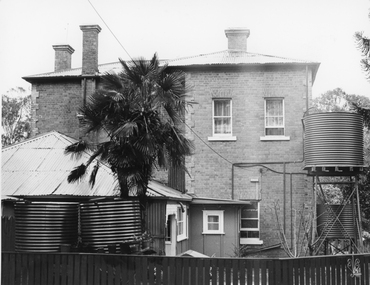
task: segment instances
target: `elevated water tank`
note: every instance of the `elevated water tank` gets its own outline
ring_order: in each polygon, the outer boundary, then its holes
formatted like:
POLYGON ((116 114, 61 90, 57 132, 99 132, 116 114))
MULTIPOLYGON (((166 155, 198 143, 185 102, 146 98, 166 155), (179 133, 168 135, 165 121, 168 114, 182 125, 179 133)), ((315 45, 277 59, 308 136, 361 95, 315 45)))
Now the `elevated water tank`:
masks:
POLYGON ((363 145, 363 131, 362 116, 358 114, 346 112, 332 112, 330 113, 319 113, 307 115, 304 120, 305 126, 305 139, 304 143, 305 163, 305 169, 316 167, 363 167, 364 160, 363 145))
POLYGON ((356 238, 356 233, 357 233, 355 220, 354 217, 353 206, 352 204, 340 205, 326 205, 318 204, 317 207, 317 229, 319 234, 322 238, 331 239, 343 239, 356 238))
POLYGON ((68 202, 15 202, 15 250, 22 252, 59 252, 61 244, 74 244, 77 242, 78 234, 78 203, 68 202))
POLYGON ((107 249, 108 245, 113 244, 117 244, 126 241, 132 240, 133 237, 141 235, 141 218, 139 201, 135 200, 119 200, 117 201, 105 201, 80 203, 81 234, 82 242, 86 244, 94 250, 101 248, 107 249))

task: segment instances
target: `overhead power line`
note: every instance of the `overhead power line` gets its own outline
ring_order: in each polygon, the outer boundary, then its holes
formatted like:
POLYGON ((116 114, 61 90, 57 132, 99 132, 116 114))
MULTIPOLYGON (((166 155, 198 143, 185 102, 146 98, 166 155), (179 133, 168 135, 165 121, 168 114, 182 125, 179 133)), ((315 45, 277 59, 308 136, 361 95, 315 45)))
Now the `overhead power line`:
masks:
POLYGON ((92 1, 88 0, 89 3, 97 14, 102 21, 119 44, 123 49, 132 61, 133 61, 132 57, 130 55, 123 45, 119 40, 114 33, 110 28, 109 26, 105 21, 91 2, 92 1))

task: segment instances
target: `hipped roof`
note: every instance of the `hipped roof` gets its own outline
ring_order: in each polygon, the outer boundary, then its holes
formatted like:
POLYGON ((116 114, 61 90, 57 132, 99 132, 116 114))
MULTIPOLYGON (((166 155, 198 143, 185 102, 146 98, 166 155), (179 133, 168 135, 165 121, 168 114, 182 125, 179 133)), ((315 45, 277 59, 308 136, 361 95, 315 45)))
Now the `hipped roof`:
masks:
MULTIPOLYGON (((312 61, 301 60, 269 55, 266 55, 236 50, 225 50, 222 51, 174 59, 161 61, 162 65, 166 63, 169 67, 188 68, 241 67, 284 66, 309 66, 313 72, 313 81, 315 79, 320 63, 312 61)), ((22 78, 31 83, 36 82, 41 79, 45 79, 82 78, 82 68, 73 68, 62 71, 26 76, 22 78)), ((113 62, 115 63, 100 64, 98 67, 99 72, 94 76, 98 77, 108 72, 119 72, 122 68, 120 62, 113 62)))

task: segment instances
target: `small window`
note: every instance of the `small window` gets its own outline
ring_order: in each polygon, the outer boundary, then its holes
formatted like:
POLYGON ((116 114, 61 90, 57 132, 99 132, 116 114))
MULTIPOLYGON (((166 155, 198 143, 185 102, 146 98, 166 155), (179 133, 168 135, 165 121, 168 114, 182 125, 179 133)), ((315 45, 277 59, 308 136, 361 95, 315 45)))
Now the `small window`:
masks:
POLYGON ((260 244, 263 242, 260 240, 259 217, 259 202, 252 202, 251 204, 246 206, 241 209, 240 242, 242 244, 260 244))
POLYGON ((285 126, 284 117, 284 100, 281 98, 269 98, 265 100, 265 135, 268 136, 284 136, 285 134, 285 129, 284 124, 285 126))
POLYGON ((224 234, 224 211, 214 210, 210 210, 206 211, 203 211, 203 234, 224 234))
POLYGON ((187 238, 187 212, 186 207, 182 206, 177 208, 177 241, 179 241, 183 240, 187 238))

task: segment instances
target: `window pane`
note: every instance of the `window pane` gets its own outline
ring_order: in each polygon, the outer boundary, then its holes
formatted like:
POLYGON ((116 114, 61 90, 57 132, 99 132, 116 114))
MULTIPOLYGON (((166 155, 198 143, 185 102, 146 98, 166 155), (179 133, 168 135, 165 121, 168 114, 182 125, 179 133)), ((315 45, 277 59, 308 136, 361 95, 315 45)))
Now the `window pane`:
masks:
POLYGON ((208 219, 208 223, 219 223, 219 216, 218 215, 216 216, 210 216, 209 214, 208 219))
POLYGON ((266 128, 266 135, 284 135, 284 128, 266 128))
POLYGON ((215 123, 215 133, 222 134, 227 134, 231 133, 231 119, 229 118, 216 118, 214 119, 215 123))
POLYGON ((219 224, 217 223, 208 223, 208 230, 212 230, 217 231, 219 230, 219 224))
POLYGON ((214 115, 217 116, 230 116, 230 100, 215 100, 214 103, 214 115))
POLYGON ((258 211, 254 210, 244 210, 246 209, 242 210, 241 217, 244 218, 258 218, 258 211))
POLYGON ((282 116, 283 114, 283 104, 282 100, 267 100, 266 103, 266 115, 269 116, 282 116))
POLYGON ((243 238, 259 238, 259 231, 241 231, 240 233, 240 237, 243 238))
POLYGON ((258 228, 258 220, 242 220, 241 223, 241 227, 244 228, 258 228))

